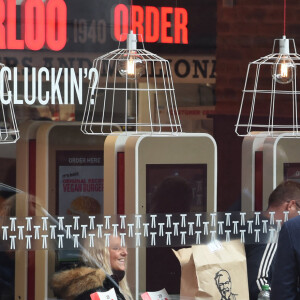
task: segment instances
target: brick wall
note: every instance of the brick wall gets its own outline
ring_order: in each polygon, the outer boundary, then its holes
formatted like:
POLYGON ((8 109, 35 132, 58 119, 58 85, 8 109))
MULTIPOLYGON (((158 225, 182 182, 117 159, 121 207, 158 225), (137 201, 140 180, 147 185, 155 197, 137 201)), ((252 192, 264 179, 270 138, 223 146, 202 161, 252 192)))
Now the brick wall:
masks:
MULTIPOLYGON (((216 88, 216 114, 214 117, 214 136, 217 142, 218 148, 218 210, 223 211, 238 207, 238 202, 240 201, 241 185, 241 153, 242 137, 237 137, 234 131, 234 126, 236 122, 241 100, 242 94, 248 63, 268 54, 272 53, 273 41, 276 38, 281 38, 283 34, 283 0, 235 0, 235 5, 232 7, 225 7, 222 0, 218 0, 217 23, 217 37, 216 66, 217 77, 216 88)), ((287 38, 294 38, 300 50, 300 0, 287 0, 287 15, 286 34, 287 38)), ((283 102, 279 111, 284 115, 286 106, 283 102)))
MULTIPOLYGON (((217 77, 216 96, 217 94, 217 112, 223 114, 237 114, 239 107, 248 63, 272 52, 273 40, 276 38, 281 38, 283 34, 283 0, 235 0, 236 4, 232 7, 223 7, 223 0, 218 0, 217 25, 217 51, 216 55, 217 63, 216 67, 217 77)), ((287 15, 286 34, 287 38, 294 38, 296 43, 300 48, 300 1, 294 0, 287 0, 287 15)))

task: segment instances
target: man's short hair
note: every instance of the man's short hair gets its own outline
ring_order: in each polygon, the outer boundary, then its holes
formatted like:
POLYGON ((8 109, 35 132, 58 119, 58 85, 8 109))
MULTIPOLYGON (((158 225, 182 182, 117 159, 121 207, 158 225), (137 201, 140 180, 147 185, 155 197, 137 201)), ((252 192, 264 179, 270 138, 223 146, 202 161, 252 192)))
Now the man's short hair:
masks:
POLYGON ((268 203, 269 207, 277 207, 281 205, 282 203, 293 200, 300 200, 300 183, 292 181, 284 181, 275 188, 271 194, 270 194, 268 203))

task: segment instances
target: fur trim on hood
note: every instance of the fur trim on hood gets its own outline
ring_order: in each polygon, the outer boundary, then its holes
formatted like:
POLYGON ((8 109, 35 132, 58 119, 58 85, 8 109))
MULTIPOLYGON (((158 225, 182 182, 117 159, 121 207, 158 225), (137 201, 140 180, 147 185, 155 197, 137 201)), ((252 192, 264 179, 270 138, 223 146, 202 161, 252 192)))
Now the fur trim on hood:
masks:
POLYGON ((64 299, 73 299, 86 291, 97 288, 102 286, 106 276, 104 270, 87 267, 79 267, 81 268, 76 268, 59 272, 54 275, 51 282, 51 286, 54 293, 57 297, 64 299))

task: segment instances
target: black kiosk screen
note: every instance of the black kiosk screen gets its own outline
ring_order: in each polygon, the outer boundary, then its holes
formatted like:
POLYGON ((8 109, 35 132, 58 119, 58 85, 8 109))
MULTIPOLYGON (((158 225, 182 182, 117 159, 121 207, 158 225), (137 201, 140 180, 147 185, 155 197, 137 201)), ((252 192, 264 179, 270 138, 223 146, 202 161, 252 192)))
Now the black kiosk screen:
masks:
MULTIPOLYGON (((193 212, 205 212, 207 209, 207 164, 146 164, 146 210, 147 214, 160 214, 173 213, 175 214, 193 212)), ((172 251, 171 247, 155 247, 146 249, 146 291, 156 291, 165 288, 169 294, 180 294, 180 278, 181 270, 179 262, 172 251)))

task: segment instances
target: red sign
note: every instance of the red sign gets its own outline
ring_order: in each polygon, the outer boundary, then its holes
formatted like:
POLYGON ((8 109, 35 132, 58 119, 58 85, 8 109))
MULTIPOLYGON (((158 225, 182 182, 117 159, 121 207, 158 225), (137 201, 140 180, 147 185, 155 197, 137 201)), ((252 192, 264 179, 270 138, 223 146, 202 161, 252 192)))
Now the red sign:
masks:
MULTIPOLYGON (((188 22, 188 14, 186 8, 172 7, 164 7, 158 8, 151 6, 142 7, 142 6, 133 5, 131 13, 132 15, 132 28, 133 32, 139 34, 139 41, 155 43, 154 42, 182 44, 188 44, 188 30, 187 26, 188 22)), ((119 41, 125 41, 128 33, 129 33, 129 28, 130 8, 123 4, 118 4, 114 9, 114 37, 119 41)))
POLYGON ((27 48, 31 50, 39 50, 46 46, 51 50, 56 51, 63 49, 66 44, 67 38, 67 7, 64 0, 49 0, 45 3, 41 0, 24 0, 21 7, 22 12, 21 17, 21 39, 17 39, 16 0, 0 0, 0 49, 14 49, 19 50, 27 48))

